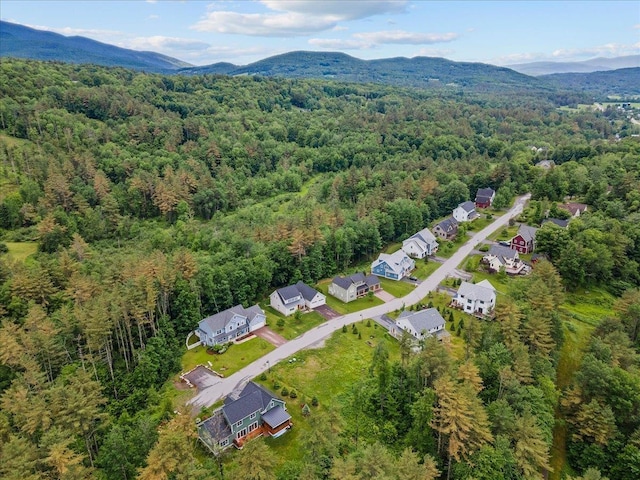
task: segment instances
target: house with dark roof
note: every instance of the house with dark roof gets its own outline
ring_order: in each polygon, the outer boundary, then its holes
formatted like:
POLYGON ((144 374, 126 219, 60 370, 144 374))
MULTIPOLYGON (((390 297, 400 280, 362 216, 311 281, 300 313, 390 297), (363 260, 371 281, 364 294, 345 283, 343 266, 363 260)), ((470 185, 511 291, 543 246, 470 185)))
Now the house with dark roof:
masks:
POLYGON ((552 223, 562 228, 567 228, 570 220, 568 219, 547 218, 542 221, 542 225, 546 224, 547 223, 552 223))
POLYGON ((440 238, 447 240, 453 240, 457 236, 458 228, 458 223, 454 217, 450 217, 434 225, 433 233, 440 238))
POLYGON ((410 272, 415 269, 415 261, 408 256, 402 249, 401 249, 391 254, 381 253, 378 258, 371 265, 371 270, 373 274, 397 281, 409 275, 410 272))
POLYGON ((362 273, 357 273, 347 277, 336 276, 328 288, 328 293, 346 303, 350 302, 359 298, 366 296, 370 291, 374 292, 381 289, 380 281, 378 277, 374 275, 367 276, 362 273))
POLYGON ((409 333, 417 340, 422 340, 429 336, 435 336, 442 340, 449 335, 445 328, 445 320, 436 308, 430 308, 414 312, 405 310, 397 317, 396 324, 399 330, 403 330, 409 333))
POLYGON ((478 316, 487 316, 491 314, 495 306, 496 298, 496 290, 488 280, 484 280, 476 284, 462 282, 457 292, 456 296, 452 299, 452 304, 467 313, 478 316))
POLYGON ((510 244, 510 248, 514 249, 520 253, 525 254, 532 253, 535 248, 535 240, 537 228, 525 225, 521 225, 516 235, 511 239, 510 244))
POLYGON ((453 211, 453 216, 457 222, 465 222, 472 221, 480 216, 475 209, 476 208, 474 202, 469 201, 459 204, 453 211))
POLYGON ((306 311, 311 310, 326 303, 326 296, 301 281, 293 285, 281 288, 274 291, 270 296, 270 306, 286 316, 292 315, 299 310, 306 311))
POLYGON ((285 402, 263 387, 253 382, 249 382, 236 398, 227 397, 222 407, 213 412, 212 416, 197 425, 199 439, 215 454, 232 445, 241 448, 247 440, 263 435, 277 437, 285 433, 292 425, 290 415, 287 411, 285 402))
POLYGON ((483 256, 482 262, 486 264, 491 272, 497 272, 504 271, 508 274, 514 275, 519 274, 525 270, 525 264, 520 260, 518 251, 501 245, 493 245, 487 253, 483 256))
POLYGON ((587 211, 588 207, 586 204, 578 203, 567 203, 563 204, 560 204, 556 207, 569 212, 572 216, 572 217, 576 218, 587 211))
POLYGON ((438 244, 434 235, 427 227, 403 241, 402 250, 409 256, 415 258, 423 258, 435 254, 438 248, 438 244))
POLYGON ((210 316, 200 321, 195 333, 203 344, 210 346, 226 343, 248 334, 266 325, 266 316, 263 310, 257 304, 245 309, 241 304, 210 316))
POLYGON ((489 208, 492 204, 495 197, 495 191, 491 188, 480 188, 477 192, 475 199, 475 204, 476 208, 489 208))

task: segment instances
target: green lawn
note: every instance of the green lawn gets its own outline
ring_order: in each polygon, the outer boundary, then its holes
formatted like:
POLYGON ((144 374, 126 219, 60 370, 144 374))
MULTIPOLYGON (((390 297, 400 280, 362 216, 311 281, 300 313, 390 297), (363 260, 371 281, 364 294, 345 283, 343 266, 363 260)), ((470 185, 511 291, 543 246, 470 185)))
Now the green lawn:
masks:
POLYGON ((479 231, 495 221, 496 216, 490 219, 486 216, 482 216, 473 221, 468 223, 469 227, 468 228, 469 231, 479 231))
POLYGON ((278 381, 281 386, 286 386, 289 391, 295 389, 298 395, 296 399, 285 398, 294 426, 286 435, 276 439, 267 438, 266 443, 282 461, 301 460, 305 452, 300 450, 299 438, 310 431, 309 421, 301 413, 302 406, 306 403, 310 404, 314 395, 319 401, 319 407, 312 407, 312 415, 319 411, 340 411, 339 396, 344 393, 363 375, 367 374, 375 346, 380 342, 384 342, 389 352, 389 362, 399 361, 399 348, 396 340, 390 337, 383 328, 372 322, 368 328, 366 320, 356 324, 362 338, 351 333, 351 327, 347 333, 337 332, 330 337, 323 348, 304 350, 295 354, 296 362, 290 363, 285 360, 272 368, 265 381, 258 381, 273 391, 274 381, 278 381))
POLYGON ((390 254, 394 253, 399 250, 402 246, 402 242, 398 242, 390 244, 385 248, 384 253, 390 254))
POLYGON ((259 305, 266 313, 268 326, 274 331, 288 340, 295 338, 314 327, 326 321, 321 315, 315 312, 302 313, 300 320, 296 320, 293 315, 287 317, 278 312, 266 303, 259 305), (278 319, 284 319, 285 324, 282 328, 278 326, 278 319))
POLYGON ((490 240, 499 241, 503 241, 501 240, 507 241, 514 237, 517 233, 519 227, 515 225, 510 227, 500 229, 492 234, 488 237, 490 240))
POLYGON ((326 304, 335 311, 341 314, 346 314, 355 312, 375 306, 383 304, 385 302, 374 296, 372 298, 366 297, 361 298, 348 303, 345 303, 338 299, 328 294, 328 286, 332 280, 328 279, 322 281, 318 284, 317 289, 326 296, 326 304))
POLYGON ((8 254, 9 258, 16 261, 21 262, 25 261, 27 257, 37 252, 37 242, 5 242, 9 250, 8 254))
POLYGON ((191 369, 200 364, 208 366, 208 361, 212 364, 211 368, 217 372, 221 373, 226 376, 230 375, 275 349, 274 345, 261 338, 255 337, 247 341, 239 344, 234 344, 224 353, 220 355, 214 354, 208 354, 203 346, 185 352, 181 360, 183 372, 191 369))
POLYGON ((416 259, 416 269, 411 274, 422 280, 426 279, 430 275, 438 269, 441 265, 440 263, 433 260, 429 260, 429 261, 425 263, 424 260, 420 260, 416 259))
POLYGON ((588 325, 594 326, 600 323, 603 318, 612 314, 612 308, 615 298, 610 294, 604 290, 595 288, 567 293, 565 302, 560 307, 562 311, 566 313, 573 319, 588 325))
POLYGON ((397 298, 403 297, 411 292, 415 289, 415 285, 405 282, 392 280, 384 278, 380 278, 381 285, 384 290, 397 298))
POLYGON ((437 254, 438 257, 446 258, 450 258, 469 238, 465 233, 464 235, 460 235, 453 241, 449 241, 439 240, 439 246, 437 254))

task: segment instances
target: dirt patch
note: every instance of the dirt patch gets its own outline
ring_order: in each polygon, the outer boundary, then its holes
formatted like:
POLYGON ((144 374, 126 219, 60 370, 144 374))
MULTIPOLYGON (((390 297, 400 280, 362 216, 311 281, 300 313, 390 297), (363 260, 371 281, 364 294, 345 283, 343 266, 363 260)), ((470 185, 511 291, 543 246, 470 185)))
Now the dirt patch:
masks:
POLYGON ((173 384, 175 389, 178 390, 189 390, 190 388, 185 382, 181 381, 174 381, 173 384))
POLYGON ((340 314, 328 306, 326 305, 321 305, 323 306, 316 307, 314 310, 327 320, 331 320, 337 318, 341 316, 341 314, 340 314))

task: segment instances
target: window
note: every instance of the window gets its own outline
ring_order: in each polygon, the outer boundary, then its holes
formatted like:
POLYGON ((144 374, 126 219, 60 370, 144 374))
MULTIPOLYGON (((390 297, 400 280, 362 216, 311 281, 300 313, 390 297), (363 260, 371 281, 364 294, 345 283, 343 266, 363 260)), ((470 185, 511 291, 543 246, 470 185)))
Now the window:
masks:
POLYGON ((255 419, 257 415, 257 413, 255 412, 250 415, 250 419, 255 419))
POLYGON ((242 426, 243 421, 241 420, 235 424, 235 427, 239 427, 242 426))
POLYGON ((225 439, 219 442, 220 447, 224 447, 228 445, 229 444, 229 440, 227 439, 225 439))
POLYGON ((259 423, 255 422, 248 427, 248 431, 251 432, 258 428, 258 424, 259 423))

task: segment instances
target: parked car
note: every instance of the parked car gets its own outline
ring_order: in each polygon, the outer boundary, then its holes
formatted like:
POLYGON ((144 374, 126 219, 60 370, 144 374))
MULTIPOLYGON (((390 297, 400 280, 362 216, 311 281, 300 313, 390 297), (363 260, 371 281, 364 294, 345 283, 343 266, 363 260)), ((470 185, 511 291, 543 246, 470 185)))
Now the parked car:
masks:
POLYGON ((510 247, 511 245, 512 244, 508 241, 499 241, 499 243, 500 245, 510 247))
POLYGON ((418 278, 414 276, 409 276, 408 279, 412 281, 417 282, 418 280, 418 278))

